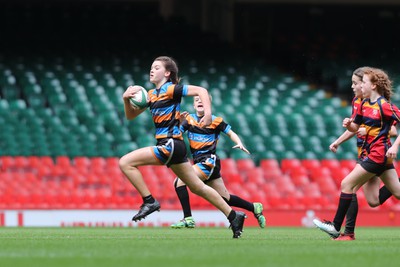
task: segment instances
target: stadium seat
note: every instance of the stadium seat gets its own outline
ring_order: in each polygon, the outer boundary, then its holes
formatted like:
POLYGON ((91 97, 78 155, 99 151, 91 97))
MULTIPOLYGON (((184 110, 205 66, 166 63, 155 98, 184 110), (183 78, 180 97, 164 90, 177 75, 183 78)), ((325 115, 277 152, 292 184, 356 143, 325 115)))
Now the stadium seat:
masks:
POLYGON ((29 168, 29 162, 27 158, 28 157, 21 156, 17 156, 15 157, 14 158, 14 165, 16 169, 23 170, 27 168, 29 168))
POLYGON ((250 158, 243 158, 241 159, 237 159, 236 162, 237 169, 241 172, 247 173, 249 171, 255 168, 256 167, 254 161, 250 158))
POLYGON ((94 157, 90 158, 90 166, 92 171, 96 173, 100 173, 104 172, 107 166, 106 163, 107 165, 106 159, 102 157, 94 157))
POLYGON ((264 174, 261 168, 254 168, 247 171, 246 174, 247 180, 246 178, 246 183, 254 184, 255 185, 262 186, 265 182, 264 178, 264 174))
POLYGON ((313 197, 321 196, 321 192, 319 186, 316 182, 309 182, 308 186, 305 186, 301 187, 302 193, 303 191, 304 196, 313 197))
POLYGON ((106 162, 106 165, 107 169, 114 169, 119 171, 120 170, 119 167, 119 158, 115 157, 107 157, 105 158, 106 162))
POLYGON ((221 170, 222 172, 226 172, 228 171, 233 173, 237 173, 238 171, 237 165, 235 160, 231 158, 227 158, 225 159, 221 159, 221 170))
POLYGON ((309 180, 308 176, 303 174, 295 175, 297 174, 293 174, 290 176, 293 183, 296 187, 300 187, 308 185, 310 181, 309 180))
POLYGON ((27 158, 29 166, 34 169, 38 167, 41 163, 40 157, 36 156, 28 156, 27 158))
POLYGON ((267 181, 274 181, 284 175, 281 170, 280 168, 274 169, 275 168, 271 168, 266 170, 264 169, 263 168, 264 180, 267 181))
POLYGON ((307 170, 312 169, 318 168, 321 167, 321 164, 319 160, 317 159, 305 159, 301 160, 301 162, 302 166, 306 168, 307 170))
POLYGON ((90 163, 91 163, 89 158, 84 156, 78 156, 80 157, 75 157, 73 160, 74 165, 77 171, 84 173, 88 172, 90 167, 90 163))
POLYGON ((340 160, 340 166, 343 168, 345 168, 349 170, 352 170, 355 166, 357 162, 355 159, 344 159, 340 160))
POLYGON ((332 169, 336 169, 341 167, 340 162, 339 160, 335 159, 322 159, 321 162, 321 166, 324 167, 325 167, 331 170, 332 169))
POLYGON ((279 163, 276 159, 272 158, 270 159, 261 159, 260 162, 260 166, 265 172, 265 170, 274 169, 280 169, 280 167, 279 163))
POLYGON ((338 188, 340 188, 341 182, 350 172, 352 170, 350 170, 346 168, 338 168, 340 169, 335 169, 331 171, 331 176, 335 183, 338 188))
POLYGON ((283 159, 281 162, 281 168, 283 173, 290 175, 294 174, 299 175, 303 175, 307 174, 307 169, 304 167, 303 167, 300 159, 295 158, 293 159, 283 159))
POLYGON ((301 161, 298 159, 282 159, 280 165, 283 172, 286 172, 299 167, 301 166, 301 161))
POLYGON ((238 173, 227 171, 222 171, 221 174, 223 178, 226 182, 228 184, 231 186, 232 183, 244 183, 243 177, 238 173))
POLYGON ((69 157, 67 156, 57 156, 56 159, 56 165, 58 165, 58 166, 67 168, 71 167, 71 162, 69 157))
POLYGON ((297 191, 289 176, 282 175, 276 182, 277 187, 282 193, 287 195, 288 194, 292 194, 296 191, 297 191))
POLYGON ((7 171, 9 169, 14 167, 15 166, 15 162, 14 157, 10 156, 1 156, 0 159, 1 167, 3 171, 7 171))

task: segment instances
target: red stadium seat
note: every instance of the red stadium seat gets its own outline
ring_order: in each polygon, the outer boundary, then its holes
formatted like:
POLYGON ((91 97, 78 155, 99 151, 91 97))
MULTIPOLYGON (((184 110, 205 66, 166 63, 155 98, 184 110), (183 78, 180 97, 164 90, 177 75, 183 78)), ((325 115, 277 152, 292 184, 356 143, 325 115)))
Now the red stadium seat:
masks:
POLYGON ((299 167, 291 169, 291 170, 286 173, 289 175, 308 175, 309 173, 309 169, 304 168, 306 167, 300 166, 299 167))
POLYGON ((326 196, 321 195, 317 200, 323 209, 327 209, 336 210, 337 206, 337 198, 334 198, 333 201, 326 196))
POLYGON ((119 158, 115 157, 108 157, 104 160, 106 160, 106 165, 107 169, 113 168, 111 169, 118 169, 119 171, 119 158))
POLYGON ((348 168, 346 169, 352 170, 355 166, 357 162, 355 159, 344 159, 340 160, 340 166, 343 168, 348 168))
POLYGON ((281 162, 281 169, 283 173, 290 173, 291 171, 302 167, 301 162, 299 159, 282 159, 281 162))
POLYGON ((309 175, 301 174, 297 174, 299 175, 294 174, 290 176, 293 183, 296 187, 299 187, 308 185, 310 182, 308 176, 309 175))
POLYGON ((222 175, 224 180, 225 180, 227 184, 234 183, 242 183, 244 182, 241 175, 239 173, 231 172, 224 172, 222 175))
POLYGON ((226 159, 221 159, 221 170, 224 171, 229 170, 231 172, 235 172, 237 173, 238 171, 235 160, 231 158, 224 158, 226 159))
POLYGON ((46 178, 46 177, 50 176, 51 172, 52 172, 52 168, 45 165, 41 165, 37 167, 37 177, 40 179, 46 178))
POLYGON ((42 164, 41 163, 40 157, 36 156, 28 156, 27 158, 29 166, 34 169, 38 167, 38 166, 42 164))
POLYGON ((74 165, 77 171, 78 172, 82 173, 86 173, 89 172, 91 163, 89 158, 84 156, 79 156, 81 157, 75 157, 73 160, 74 165))
POLYGON ((260 166, 263 170, 276 169, 280 169, 280 167, 279 162, 275 159, 261 159, 260 162, 260 166))
MULTIPOLYGON (((324 182, 319 184, 320 192, 324 195, 333 195, 341 191, 337 188, 337 187, 335 183, 331 180, 330 179, 326 179, 324 182)), ((321 181, 323 181, 322 179, 321 181)))
POLYGON ((331 172, 331 175, 336 185, 340 188, 341 181, 350 173, 351 169, 343 168, 339 169, 333 170, 331 172))
POLYGON ((69 168, 71 166, 71 162, 69 157, 67 156, 57 156, 56 159, 56 164, 57 166, 69 168))
POLYGON ((321 196, 320 188, 319 187, 317 183, 313 182, 312 182, 307 185, 309 186, 306 186, 302 187, 302 189, 304 196, 308 196, 311 197, 321 196))
POLYGON ((275 183, 266 183, 260 188, 260 191, 262 187, 262 190, 268 195, 280 195, 280 192, 277 187, 275 183))
POLYGON ((279 168, 277 169, 268 169, 270 170, 263 169, 264 176, 264 180, 267 181, 274 181, 284 175, 280 169, 279 168))
POLYGON ((236 161, 236 165, 239 172, 244 173, 242 172, 246 173, 251 170, 255 168, 256 167, 254 162, 253 160, 249 158, 244 158, 246 159, 237 159, 236 161))
POLYGON ((322 167, 317 169, 311 170, 310 176, 309 176, 312 181, 316 181, 317 182, 318 180, 325 179, 328 177, 330 178, 331 177, 331 173, 329 169, 325 167, 322 167))
POLYGON ((260 186, 264 184, 265 183, 263 171, 259 168, 255 168, 247 172, 247 183, 252 183, 260 186))
POLYGON ((267 196, 266 199, 267 203, 271 208, 284 209, 288 209, 290 208, 289 204, 286 203, 281 197, 271 196, 267 196))
POLYGON ((1 156, 0 159, 1 168, 3 171, 7 171, 9 169, 14 167, 15 166, 15 162, 14 157, 10 156, 1 156))
POLYGON ((321 167, 321 164, 319 160, 315 159, 305 159, 301 160, 301 163, 304 168, 309 169, 313 169, 321 167))
POLYGON ((95 172, 103 172, 105 170, 106 166, 106 162, 105 158, 101 157, 92 157, 94 158, 90 158, 91 166, 91 170, 95 172))
POLYGON ((279 179, 276 180, 276 184, 278 189, 279 190, 284 193, 288 193, 289 194, 294 192, 298 190, 296 188, 289 177, 284 175, 279 179))
POLYGON ((16 169, 18 169, 23 170, 29 167, 29 162, 27 158, 23 156, 18 156, 14 157, 14 165, 16 169))
POLYGON ((303 203, 306 209, 318 210, 322 208, 321 204, 319 200, 320 199, 319 197, 311 196, 304 196, 302 199, 302 203, 303 203))
POLYGON ((41 156, 40 159, 41 164, 51 168, 52 167, 54 166, 54 162, 52 158, 53 157, 47 156, 41 156))
POLYGON ((321 162, 321 166, 324 167, 325 167, 331 170, 332 169, 336 169, 341 168, 341 165, 339 160, 335 159, 322 159, 321 162))

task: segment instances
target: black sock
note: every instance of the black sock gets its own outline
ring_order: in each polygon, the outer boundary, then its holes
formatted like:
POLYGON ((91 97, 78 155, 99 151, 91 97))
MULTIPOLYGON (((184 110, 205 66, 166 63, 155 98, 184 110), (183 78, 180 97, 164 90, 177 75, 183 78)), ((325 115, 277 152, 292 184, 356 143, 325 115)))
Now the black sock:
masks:
POLYGON ((187 186, 185 185, 177 187, 176 186, 175 190, 181 204, 183 210, 184 218, 192 216, 190 204, 189 194, 188 193, 187 186))
POLYGON ((358 204, 357 195, 355 194, 353 194, 351 203, 350 204, 349 208, 346 214, 346 224, 344 233, 347 234, 353 234, 354 232, 356 221, 357 216, 358 212, 358 204))
MULTIPOLYGON (((379 200, 381 206, 386 200, 392 196, 392 193, 388 190, 386 186, 384 184, 384 186, 380 188, 379 193, 379 200)), ((400 179, 399 180, 400 182, 400 179)))
POLYGON ((230 194, 230 199, 228 200, 224 198, 224 199, 230 207, 231 206, 238 207, 242 208, 251 212, 254 212, 254 207, 253 203, 247 201, 235 195, 230 194))
POLYGON ((227 219, 228 217, 229 222, 232 222, 236 217, 236 212, 233 210, 232 209, 228 216, 227 219))
POLYGON ((351 194, 341 192, 338 206, 333 222, 334 226, 337 231, 340 231, 341 226, 343 223, 344 219, 352 200, 352 195, 354 194, 350 193, 351 194))
POLYGON ((155 201, 155 200, 151 194, 150 195, 142 198, 144 203, 154 203, 155 201))

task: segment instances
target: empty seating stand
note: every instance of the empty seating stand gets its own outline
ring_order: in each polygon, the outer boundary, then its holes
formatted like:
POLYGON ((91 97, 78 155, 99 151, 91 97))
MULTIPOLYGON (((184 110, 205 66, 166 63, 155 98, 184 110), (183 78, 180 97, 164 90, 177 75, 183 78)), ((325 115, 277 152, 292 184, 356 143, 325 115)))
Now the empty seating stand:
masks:
MULTIPOLYGON (((0 156, 0 191, 0 209, 9 209, 131 209, 142 202, 141 198, 119 169, 118 157, 92 157, 80 156, 73 158, 66 156, 0 156)), ((229 191, 250 201, 261 202, 269 209, 335 209, 340 189, 338 172, 342 179, 350 171, 351 163, 356 163, 345 160, 309 160, 287 159, 280 162, 274 159, 263 159, 258 167, 253 161, 246 159, 235 160, 228 158, 221 160, 222 168, 222 176, 229 191)), ((140 169, 154 196, 163 204, 163 209, 180 209, 180 205, 174 190, 173 183, 175 176, 172 171, 164 166, 141 166, 140 169)), ((193 209, 209 209, 213 208, 207 201, 190 193, 193 209)), ((380 209, 388 209, 397 205, 397 200, 392 200, 385 203, 380 209)), ((370 209, 360 192, 360 209, 370 209)))

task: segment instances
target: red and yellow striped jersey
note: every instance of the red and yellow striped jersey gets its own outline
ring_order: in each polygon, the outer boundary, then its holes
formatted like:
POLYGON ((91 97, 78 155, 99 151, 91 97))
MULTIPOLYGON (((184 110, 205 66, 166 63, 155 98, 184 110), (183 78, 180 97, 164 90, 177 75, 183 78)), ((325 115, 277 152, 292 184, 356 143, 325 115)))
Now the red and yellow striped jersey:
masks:
POLYGON ((354 123, 361 125, 366 128, 366 134, 362 147, 361 157, 367 156, 368 158, 377 163, 389 163, 386 157, 386 153, 391 144, 389 134, 390 129, 394 122, 400 122, 400 110, 394 105, 387 101, 384 97, 380 97, 377 101, 371 103, 369 99, 363 99, 354 119, 354 123))

